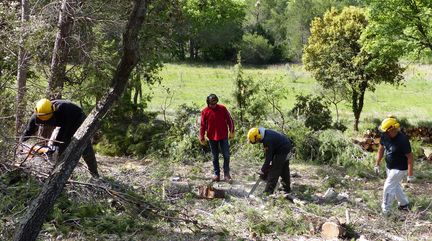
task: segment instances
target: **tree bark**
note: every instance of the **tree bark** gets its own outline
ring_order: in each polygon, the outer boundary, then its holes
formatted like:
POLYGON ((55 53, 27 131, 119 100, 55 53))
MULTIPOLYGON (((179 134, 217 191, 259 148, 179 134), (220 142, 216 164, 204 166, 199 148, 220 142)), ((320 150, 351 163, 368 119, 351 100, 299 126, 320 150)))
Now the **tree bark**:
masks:
POLYGON ((69 48, 67 41, 71 34, 72 30, 73 22, 74 8, 78 0, 62 0, 61 8, 59 12, 58 27, 59 29, 56 36, 54 47, 52 55, 51 68, 51 74, 48 81, 48 87, 46 95, 49 99, 57 99, 61 98, 63 89, 66 69, 67 59, 69 48))
POLYGON ((91 112, 72 138, 71 142, 63 154, 60 156, 58 165, 53 171, 51 175, 46 181, 42 190, 38 197, 32 202, 15 233, 13 240, 36 240, 47 214, 52 208, 56 200, 61 193, 66 182, 72 173, 77 164, 80 157, 88 142, 96 131, 102 119, 116 100, 119 98, 125 89, 131 72, 136 65, 139 59, 138 50, 139 52, 138 34, 141 27, 142 27, 147 7, 147 0, 134 0, 134 5, 123 36, 123 52, 122 57, 113 76, 111 87, 91 112))
POLYGON ((25 49, 25 44, 27 37, 28 26, 29 18, 29 7, 28 0, 21 0, 21 34, 19 42, 18 68, 17 71, 17 83, 16 108, 15 115, 16 113, 15 126, 15 132, 18 137, 22 127, 25 110, 24 112, 25 107, 26 83, 28 68, 28 63, 30 56, 29 52, 25 49))

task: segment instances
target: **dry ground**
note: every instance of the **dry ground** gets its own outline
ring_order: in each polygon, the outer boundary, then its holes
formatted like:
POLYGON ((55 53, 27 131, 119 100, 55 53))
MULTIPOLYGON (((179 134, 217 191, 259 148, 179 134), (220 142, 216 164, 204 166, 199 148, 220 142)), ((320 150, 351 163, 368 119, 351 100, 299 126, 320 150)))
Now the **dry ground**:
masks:
MULTIPOLYGON (((363 178, 347 176, 342 168, 312 165, 312 164, 291 163, 292 185, 292 195, 296 197, 296 202, 291 202, 284 199, 280 192, 271 197, 265 197, 260 194, 265 186, 262 182, 252 197, 246 197, 258 177, 255 172, 259 167, 259 162, 254 163, 238 161, 235 156, 232 158, 231 167, 234 180, 232 184, 225 182, 211 183, 210 179, 212 166, 210 161, 203 162, 166 164, 148 159, 138 159, 97 156, 103 179, 110 179, 144 193, 151 188, 160 188, 164 199, 183 211, 190 217, 198 221, 201 226, 200 230, 183 226, 172 227, 168 224, 158 227, 158 233, 147 239, 152 240, 321 240, 321 226, 328 218, 335 217, 344 220, 349 213, 349 227, 351 231, 349 238, 368 240, 428 240, 432 237, 431 200, 432 188, 429 178, 418 179, 414 184, 404 184, 404 188, 412 203, 412 211, 405 213, 396 210, 391 216, 386 218, 380 215, 380 204, 384 176, 377 178, 373 176, 363 178), (198 186, 210 185, 226 191, 226 197, 222 199, 201 199, 196 196, 198 186), (333 190, 338 194, 337 198, 329 200, 324 198, 330 183, 335 183, 333 190)), ((85 165, 81 161, 71 178, 79 177, 90 183, 94 182, 87 173, 85 165)), ((41 173, 50 168, 50 164, 35 158, 25 163, 28 168, 40 168, 41 173)), ((132 236, 128 236, 128 240, 139 240, 132 236)))

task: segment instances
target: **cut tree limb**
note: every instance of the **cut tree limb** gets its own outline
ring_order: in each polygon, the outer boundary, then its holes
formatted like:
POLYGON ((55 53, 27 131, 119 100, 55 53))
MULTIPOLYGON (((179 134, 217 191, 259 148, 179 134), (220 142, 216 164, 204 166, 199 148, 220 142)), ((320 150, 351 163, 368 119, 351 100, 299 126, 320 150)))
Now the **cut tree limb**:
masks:
POLYGON ((136 65, 139 59, 138 55, 139 51, 138 34, 142 26, 147 8, 147 0, 134 0, 134 5, 123 36, 123 52, 121 60, 114 74, 111 87, 103 98, 97 104, 77 131, 73 137, 71 142, 65 151, 60 157, 58 165, 53 171, 51 175, 46 181, 42 190, 38 197, 32 202, 21 222, 15 231, 14 238, 15 241, 22 240, 36 240, 47 214, 52 208, 56 200, 61 193, 66 183, 77 164, 82 153, 90 139, 96 131, 102 119, 113 104, 123 92, 126 87, 131 72, 136 65))

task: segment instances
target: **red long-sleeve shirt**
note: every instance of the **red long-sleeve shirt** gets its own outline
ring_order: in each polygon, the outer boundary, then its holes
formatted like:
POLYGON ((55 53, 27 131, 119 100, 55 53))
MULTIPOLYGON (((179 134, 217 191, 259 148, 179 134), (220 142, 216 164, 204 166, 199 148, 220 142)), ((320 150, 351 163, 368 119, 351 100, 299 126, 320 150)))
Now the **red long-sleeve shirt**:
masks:
POLYGON ((230 132, 234 132, 234 122, 229 112, 224 105, 218 104, 213 108, 207 107, 201 111, 200 136, 200 140, 204 139, 204 136, 207 131, 207 136, 209 140, 217 141, 228 138, 228 129, 230 132))

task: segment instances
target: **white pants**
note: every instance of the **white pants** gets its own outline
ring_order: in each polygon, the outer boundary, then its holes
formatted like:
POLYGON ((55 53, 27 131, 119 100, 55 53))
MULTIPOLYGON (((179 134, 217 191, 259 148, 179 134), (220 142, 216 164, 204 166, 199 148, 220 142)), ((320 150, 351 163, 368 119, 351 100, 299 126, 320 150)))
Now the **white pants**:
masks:
POLYGON ((385 214, 390 211, 392 204, 395 198, 398 202, 398 205, 401 206, 407 205, 409 202, 403 191, 400 183, 407 174, 407 170, 386 169, 387 177, 384 185, 383 194, 382 210, 385 214))

